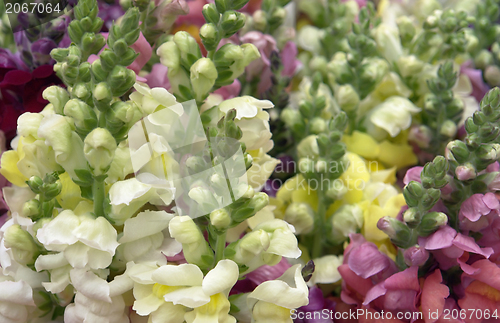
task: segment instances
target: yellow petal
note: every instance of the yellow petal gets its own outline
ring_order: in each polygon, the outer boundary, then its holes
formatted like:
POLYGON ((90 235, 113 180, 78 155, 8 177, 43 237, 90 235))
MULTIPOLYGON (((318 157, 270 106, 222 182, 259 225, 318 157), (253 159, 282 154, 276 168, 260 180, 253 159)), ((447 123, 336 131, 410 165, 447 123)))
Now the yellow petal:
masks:
POLYGON ((375 159, 379 154, 380 150, 378 142, 374 138, 367 134, 358 131, 354 131, 352 135, 346 135, 342 138, 347 147, 347 150, 368 159, 375 159))
POLYGON ((396 181, 396 167, 394 167, 384 170, 375 171, 370 174, 371 176, 371 180, 375 182, 382 182, 388 184, 394 184, 396 181))
POLYGON ((380 151, 379 160, 384 163, 390 166, 395 166, 399 169, 405 167, 415 165, 418 161, 416 156, 413 152, 412 147, 407 144, 395 144, 388 141, 385 141, 380 144, 380 151))
POLYGON ((61 193, 56 197, 57 200, 63 209, 75 209, 80 201, 85 200, 81 196, 81 191, 79 186, 73 182, 68 173, 65 172, 59 176, 59 180, 61 181, 62 187, 61 193))
POLYGON ((10 151, 5 151, 2 155, 0 162, 1 167, 0 172, 8 181, 17 186, 24 187, 28 185, 25 183, 28 179, 18 170, 17 164, 20 159, 17 151, 9 150, 10 151))
POLYGON ((376 205, 371 205, 364 211, 364 226, 362 232, 367 241, 374 242, 378 241, 382 241, 388 238, 387 234, 377 228, 377 224, 380 218, 386 215, 384 210, 380 206, 376 205))

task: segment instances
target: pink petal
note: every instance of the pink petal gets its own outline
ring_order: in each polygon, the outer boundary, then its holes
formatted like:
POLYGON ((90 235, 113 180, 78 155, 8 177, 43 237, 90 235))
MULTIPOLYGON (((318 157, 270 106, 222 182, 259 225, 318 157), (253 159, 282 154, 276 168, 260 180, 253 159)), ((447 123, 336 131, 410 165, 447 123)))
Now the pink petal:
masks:
POLYGON ((469 276, 489 285, 490 286, 500 291, 500 267, 494 263, 487 259, 483 259, 473 263, 471 266, 481 270, 469 276))
POLYGON ((421 182, 420 175, 420 174, 424 167, 418 166, 411 168, 407 171, 403 180, 403 181, 406 186, 409 182, 414 181, 421 182))
POLYGON ((428 250, 436 250, 446 248, 452 246, 452 242, 455 237, 457 233, 454 229, 448 226, 444 226, 427 238, 424 243, 424 248, 428 250))
POLYGON ((370 289, 366 295, 365 299, 363 303, 365 306, 372 302, 374 300, 386 294, 387 290, 384 285, 384 282, 381 282, 370 289))
POLYGON ((418 280, 418 266, 413 266, 408 268, 401 272, 395 274, 385 280, 385 288, 392 290, 409 290, 420 291, 420 286, 418 280))
POLYGON ((349 268, 358 275, 363 278, 367 278, 372 276, 380 272, 389 267, 390 261, 388 257, 380 252, 375 244, 371 243, 365 243, 357 248, 353 249, 350 253, 348 261, 349 268))
POLYGON ((492 253, 493 253, 493 249, 491 248, 480 248, 472 237, 466 236, 460 233, 459 232, 453 241, 453 244, 464 251, 471 252, 482 255, 486 258, 489 258, 492 253))
MULTIPOLYGON (((449 295, 449 289, 446 285, 442 284, 442 276, 440 270, 436 269, 433 273, 426 278, 424 282, 421 297, 421 305, 423 313, 432 313, 437 312, 441 314, 445 305, 445 300, 449 295)), ((424 315, 424 319, 425 323, 433 323, 437 320, 431 318, 430 315, 424 315)))

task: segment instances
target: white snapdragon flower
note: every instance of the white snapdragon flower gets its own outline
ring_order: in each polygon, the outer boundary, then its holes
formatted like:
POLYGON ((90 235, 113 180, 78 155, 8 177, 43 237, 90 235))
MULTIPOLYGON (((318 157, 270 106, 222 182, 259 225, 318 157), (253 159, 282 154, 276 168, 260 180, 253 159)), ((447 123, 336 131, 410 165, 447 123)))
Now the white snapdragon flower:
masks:
POLYGON ((133 282, 130 278, 127 273, 116 277, 109 283, 92 272, 81 269, 73 269, 70 274, 72 283, 76 290, 75 301, 66 307, 64 315, 64 323, 71 323, 98 322, 117 323, 125 323, 129 322, 128 313, 123 294, 133 288, 133 282))
POLYGON ((301 269, 301 265, 296 265, 289 268, 282 276, 275 280, 266 281, 256 287, 254 291, 248 295, 247 300, 248 305, 252 310, 253 315, 252 320, 253 323, 265 323, 269 322, 292 323, 293 321, 290 316, 290 310, 309 304, 308 293, 308 288, 302 276, 301 269))
POLYGON ((135 283, 134 288, 134 295, 136 299, 132 308, 140 315, 150 315, 150 323, 181 323, 185 321, 189 323, 197 322, 216 323, 232 323, 236 322, 235 318, 228 314, 230 306, 228 298, 229 291, 237 281, 239 274, 238 266, 232 260, 221 260, 216 266, 203 277, 203 273, 198 266, 192 264, 172 265, 166 265, 159 267, 144 264, 134 265, 128 273, 135 283))
POLYGON ((152 261, 161 264, 166 264, 166 256, 173 256, 179 253, 182 249, 182 245, 170 236, 168 229, 169 222, 176 215, 161 211, 145 211, 140 213, 136 216, 125 221, 123 234, 118 241, 120 245, 117 250, 121 257, 125 262, 133 261, 135 262, 152 261))
POLYGON ((249 96, 243 96, 223 101, 219 105, 219 110, 225 114, 232 109, 236 109, 237 114, 235 120, 236 125, 241 128, 243 135, 241 141, 245 143, 248 151, 255 150, 262 148, 267 153, 273 146, 272 135, 269 126, 269 113, 264 110, 269 109, 274 107, 273 103, 267 100, 259 100, 249 96))
POLYGON ((122 181, 118 181, 112 185, 109 192, 110 202, 112 209, 110 216, 118 225, 122 224, 128 219, 134 215, 144 204, 149 203, 157 205, 169 205, 174 199, 174 190, 161 185, 146 184, 134 178, 133 178, 122 181))
POLYGON ((150 115, 158 110, 165 108, 169 108, 182 114, 182 106, 178 104, 174 95, 169 92, 164 88, 158 87, 150 89, 146 84, 142 84, 136 83, 133 87, 137 90, 130 95, 130 99, 136 104, 143 113, 143 117, 150 115))
POLYGON ((294 233, 294 228, 284 221, 279 219, 273 219, 259 224, 250 232, 237 242, 235 249, 236 252, 232 259, 240 264, 244 264, 250 268, 246 272, 250 272, 265 264, 272 266, 278 263, 281 259, 281 257, 298 258, 301 254, 296 237, 294 233))
POLYGON ((256 191, 260 191, 264 184, 274 171, 276 167, 280 162, 278 159, 276 159, 265 153, 264 148, 259 148, 261 149, 248 151, 251 156, 252 156, 253 160, 252 166, 248 169, 247 174, 248 182, 256 191))
POLYGON ((9 277, 0 276, 0 322, 5 323, 23 323, 28 322, 29 315, 35 308, 35 303, 33 299, 33 291, 30 285, 23 281, 14 282, 6 279, 9 277))
POLYGON ((314 260, 315 269, 310 279, 307 283, 308 286, 313 286, 316 284, 329 284, 334 283, 342 279, 338 271, 338 267, 343 264, 343 256, 327 255, 314 260))
POLYGON ((101 269, 109 266, 115 253, 116 247, 118 246, 117 237, 117 232, 109 222, 103 217, 95 218, 89 214, 77 215, 70 210, 65 210, 37 231, 37 237, 47 250, 52 251, 58 251, 63 253, 64 257, 73 268, 84 268, 101 269))
POLYGON ((403 97, 394 96, 388 99, 374 108, 370 113, 365 124, 370 135, 376 139, 383 140, 388 134, 392 137, 397 136, 401 131, 409 128, 412 121, 412 115, 420 111, 421 109, 417 107, 409 100, 403 97))

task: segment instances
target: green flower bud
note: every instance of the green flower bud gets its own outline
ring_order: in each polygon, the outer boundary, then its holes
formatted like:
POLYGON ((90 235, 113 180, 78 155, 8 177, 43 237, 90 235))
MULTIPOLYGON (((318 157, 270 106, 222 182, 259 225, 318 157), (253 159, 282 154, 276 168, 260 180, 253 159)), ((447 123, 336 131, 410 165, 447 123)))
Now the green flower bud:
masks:
POLYGON ((266 29, 267 25, 267 14, 262 10, 258 10, 253 13, 252 17, 255 29, 260 31, 264 31, 266 29))
POLYGON ((437 27, 439 19, 435 16, 429 16, 425 21, 423 26, 425 30, 426 29, 432 29, 436 27, 437 27))
POLYGON ((488 66, 493 64, 493 56, 489 50, 484 49, 479 52, 479 53, 474 59, 475 66, 480 69, 484 70, 488 66))
POLYGON ((188 169, 190 174, 192 175, 203 171, 207 169, 207 164, 203 158, 199 156, 192 156, 186 159, 186 166, 188 169))
POLYGON ((269 204, 269 197, 266 193, 260 192, 261 193, 257 193, 252 197, 248 206, 253 209, 255 213, 259 211, 269 204))
POLYGON ((45 200, 50 200, 54 198, 58 195, 59 195, 62 189, 62 183, 59 181, 56 182, 51 184, 45 184, 43 189, 43 193, 45 200))
POLYGON ((304 174, 311 173, 315 173, 316 169, 315 166, 315 162, 311 159, 306 157, 304 158, 300 158, 298 164, 298 168, 300 173, 304 174))
POLYGON ((217 9, 219 13, 223 13, 228 10, 230 10, 231 4, 230 6, 229 0, 215 0, 215 4, 216 8, 217 9))
POLYGON ((98 59, 92 63, 91 66, 92 71, 94 76, 96 80, 96 82, 101 82, 105 81, 108 75, 108 73, 104 71, 103 67, 102 66, 101 61, 102 60, 98 59))
POLYGON ((359 206, 355 205, 345 205, 338 209, 331 218, 332 230, 331 239, 334 243, 339 244, 343 243, 347 239, 351 233, 355 233, 359 231, 363 225, 364 220, 363 215, 363 210, 359 206))
POLYGON ((418 228, 418 232, 420 236, 427 236, 431 234, 437 230, 442 226, 448 224, 448 219, 447 215, 441 212, 431 212, 424 215, 418 228))
POLYGON ((406 201, 408 205, 408 206, 412 207, 418 205, 420 199, 423 195, 424 194, 424 190, 422 186, 423 185, 418 182, 414 181, 411 181, 405 188, 403 192, 406 201))
POLYGON ((334 56, 332 60, 328 64, 328 71, 332 73, 335 78, 336 82, 342 84, 349 83, 353 78, 353 73, 347 61, 346 54, 342 52, 337 52, 334 56))
POLYGON ((403 217, 404 221, 411 227, 415 227, 419 222, 420 218, 420 214, 417 208, 416 207, 412 207, 410 208, 404 212, 403 217))
POLYGON ((453 155, 453 156, 457 162, 461 164, 462 163, 466 162, 469 158, 470 153, 469 152, 466 145, 462 141, 458 140, 455 140, 448 143, 447 148, 453 155))
POLYGON ((308 203, 292 203, 286 208, 284 220, 294 226, 297 234, 306 234, 312 231, 314 224, 314 212, 308 203))
POLYGON ((68 93, 64 88, 57 86, 50 86, 43 91, 42 96, 45 100, 47 100, 53 105, 55 113, 62 114, 64 106, 69 99, 69 97, 68 93))
POLYGON ((40 202, 36 199, 31 199, 23 204, 22 212, 23 216, 28 217, 35 217, 39 214, 40 208, 40 202))
POLYGON ((32 176, 27 182, 28 185, 32 191, 36 194, 40 194, 42 191, 43 181, 40 177, 36 176, 32 176))
POLYGON ((441 126, 440 133, 440 134, 449 138, 454 138, 457 132, 457 125, 451 120, 445 120, 441 126))
POLYGON ((132 87, 136 80, 136 75, 134 71, 127 68, 123 66, 118 65, 113 68, 108 78, 108 84, 111 90, 112 96, 119 97, 125 94, 132 87))
POLYGON ((377 82, 382 79, 382 77, 386 75, 389 69, 387 61, 379 58, 374 57, 372 58, 367 58, 366 60, 367 62, 363 66, 361 70, 361 80, 369 84, 373 84, 377 82))
POLYGON ((98 120, 95 111, 88 105, 84 102, 78 99, 72 99, 67 102, 64 107, 64 114, 73 118, 76 127, 78 132, 85 135, 93 129, 97 127, 98 120))
POLYGON ((218 76, 217 70, 213 62, 208 58, 200 58, 191 66, 190 73, 191 71, 190 77, 192 88, 195 94, 195 97, 198 102, 200 102, 204 100, 214 85, 216 80, 218 76))
POLYGON ((405 78, 414 76, 421 72, 424 66, 424 63, 415 56, 413 55, 409 55, 411 56, 402 56, 397 60, 396 64, 402 77, 405 78))
POLYGON ((102 83, 97 84, 95 88, 94 87, 93 95, 95 99, 99 101, 106 100, 111 100, 112 98, 111 90, 108 84, 104 82, 100 82, 102 83))
POLYGON ((406 224, 394 218, 387 216, 385 216, 378 221, 377 225, 378 229, 382 231, 388 235, 392 242, 398 246, 403 248, 407 248, 411 246, 414 238, 410 229, 406 224))
POLYGON ((322 133, 326 131, 327 130, 327 126, 326 122, 323 118, 317 117, 315 118, 313 118, 310 122, 310 129, 311 133, 316 134, 322 133))
POLYGON ((176 43, 172 41, 168 41, 160 46, 157 51, 157 55, 160 57, 160 62, 171 70, 177 70, 180 66, 180 51, 176 43))
POLYGON ((235 10, 239 10, 246 5, 249 1, 250 0, 232 0, 231 7, 231 9, 235 10))
POLYGON ((219 38, 219 32, 216 26, 212 23, 208 23, 203 25, 200 30, 200 37, 203 43, 203 44, 207 50, 211 51, 216 49, 220 39, 219 38))
POLYGON ((202 9, 202 13, 205 19, 208 23, 211 23, 217 25, 220 19, 220 13, 218 12, 215 4, 205 4, 202 9))
POLYGON ((413 23, 409 17, 407 16, 400 16, 396 21, 399 29, 399 33, 402 41, 404 43, 408 42, 412 40, 416 33, 415 27, 413 23))
POLYGON ((349 84, 345 85, 343 85, 338 88, 335 92, 335 97, 342 110, 346 111, 350 111, 354 109, 359 105, 360 99, 355 89, 349 84))
POLYGON ((245 153, 244 157, 246 169, 248 170, 252 165, 253 163, 253 158, 249 153, 245 153))
POLYGON ((484 76, 485 80, 492 86, 500 86, 500 69, 498 66, 494 65, 490 65, 485 69, 484 76))
POLYGON ((223 13, 221 20, 221 29, 224 30, 226 37, 232 35, 242 28, 245 24, 246 16, 242 13, 230 10, 223 13))
POLYGON ((4 235, 4 243, 6 248, 10 248, 14 258, 17 262, 23 265, 32 265, 40 253, 39 249, 34 240, 32 236, 26 231, 22 229, 20 225, 16 224, 7 228, 4 235))
POLYGON ((290 128, 293 129, 295 125, 299 125, 304 123, 299 111, 290 108, 286 108, 282 111, 280 119, 290 128))
POLYGON ((97 176, 105 174, 109 168, 113 160, 115 151, 117 147, 116 141, 109 131, 103 128, 95 128, 85 137, 84 144, 84 154, 87 161, 93 170, 93 174, 97 176))
POLYGON ((202 57, 201 54, 200 48, 198 44, 194 38, 188 33, 184 31, 179 31, 174 35, 173 40, 179 49, 181 61, 185 66, 185 67, 189 67, 202 57))
POLYGON ((319 154, 319 150, 317 140, 316 141, 317 137, 316 135, 310 135, 302 140, 297 147, 297 149, 298 157, 301 158, 308 157, 312 159, 316 159, 317 158, 319 154))
POLYGON ((228 228, 231 222, 231 218, 229 212, 224 208, 213 211, 213 212, 210 213, 210 220, 211 224, 217 229, 220 230, 224 230, 228 228))
POLYGON ((282 24, 286 16, 286 11, 284 8, 280 7, 275 7, 275 10, 273 11, 269 20, 269 24, 272 26, 278 26, 282 24))

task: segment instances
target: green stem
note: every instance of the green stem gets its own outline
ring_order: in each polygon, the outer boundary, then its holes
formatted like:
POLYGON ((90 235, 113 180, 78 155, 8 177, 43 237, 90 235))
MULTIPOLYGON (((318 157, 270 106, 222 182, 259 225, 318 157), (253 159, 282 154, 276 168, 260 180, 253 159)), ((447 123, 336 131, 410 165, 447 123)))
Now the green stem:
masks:
POLYGON ((224 259, 224 252, 226 245, 226 231, 221 232, 223 233, 217 235, 215 253, 215 262, 214 267, 220 260, 224 259))
POLYGON ((94 180, 92 188, 94 203, 94 213, 96 217, 105 216, 104 207, 105 189, 104 180, 99 180, 95 178, 94 179, 94 180))
POLYGON ((211 59, 212 61, 214 57, 216 51, 214 50, 210 51, 208 51, 207 54, 207 58, 211 59))
POLYGON ((324 194, 322 190, 318 190, 318 210, 316 216, 315 223, 314 238, 312 254, 312 259, 316 259, 322 255, 322 247, 325 234, 325 230, 326 220, 325 216, 326 214, 326 206, 325 201, 324 194))

